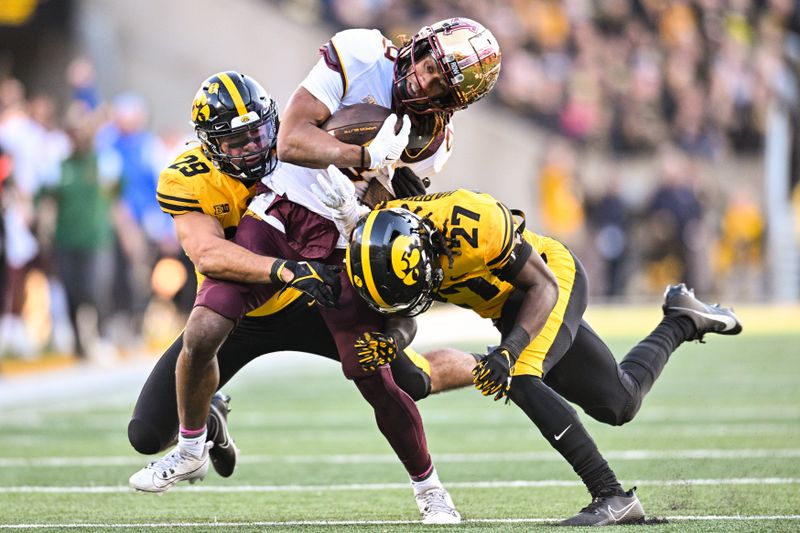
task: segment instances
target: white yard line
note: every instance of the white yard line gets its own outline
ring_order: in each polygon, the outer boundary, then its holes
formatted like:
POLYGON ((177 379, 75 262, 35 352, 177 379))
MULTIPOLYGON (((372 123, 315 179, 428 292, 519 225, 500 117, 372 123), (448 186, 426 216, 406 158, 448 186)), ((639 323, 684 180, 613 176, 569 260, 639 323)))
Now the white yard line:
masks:
MULTIPOLYGON (((131 529, 148 528, 185 528, 200 527, 204 528, 275 527, 308 526, 356 526, 387 525, 419 525, 420 521, 414 520, 304 520, 302 521, 264 521, 242 522, 180 522, 148 523, 89 523, 33 524, 0 524, 0 529, 20 529, 67 528, 72 529, 85 528, 131 529)), ((662 517, 669 521, 764 521, 787 520, 800 520, 800 515, 755 515, 747 516, 735 515, 731 516, 715 515, 687 515, 685 516, 668 516, 662 517)), ((489 518, 485 519, 464 519, 461 523, 472 524, 500 524, 551 523, 559 521, 564 518, 489 518)))
MULTIPOLYGON (((231 493, 300 492, 332 492, 345 491, 408 490, 408 483, 373 483, 369 484, 294 485, 260 485, 216 486, 212 485, 202 486, 179 486, 169 489, 173 492, 231 493)), ((777 485, 800 484, 800 478, 724 478, 704 479, 651 480, 630 480, 630 482, 642 486, 691 486, 752 485, 777 485)), ((110 486, 12 486, 0 487, 0 493, 73 494, 118 493, 133 492, 128 486, 114 485, 110 486)), ((474 489, 569 487, 583 486, 581 481, 563 480, 514 480, 508 481, 447 482, 448 488, 474 489)))
MULTIPOLYGON (((710 449, 689 449, 685 450, 629 450, 604 452, 604 457, 611 460, 643 460, 704 459, 727 460, 783 458, 800 458, 800 449, 734 449, 730 450, 710 449)), ((0 458, 0 468, 128 466, 141 464, 147 460, 140 456, 95 456, 91 457, 72 457, 0 458)), ((397 463, 396 456, 389 454, 290 455, 245 455, 240 458, 241 464, 262 464, 285 463, 314 464, 366 464, 397 463)), ((449 453, 433 454, 436 462, 464 463, 539 461, 563 461, 562 457, 553 451, 536 452, 464 453, 449 453)))

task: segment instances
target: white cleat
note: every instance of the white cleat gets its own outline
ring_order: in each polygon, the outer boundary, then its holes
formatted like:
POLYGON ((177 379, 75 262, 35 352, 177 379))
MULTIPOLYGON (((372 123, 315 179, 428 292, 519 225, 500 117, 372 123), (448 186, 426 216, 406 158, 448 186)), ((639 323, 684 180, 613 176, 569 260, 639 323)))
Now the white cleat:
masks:
POLYGON ((207 442, 202 457, 196 457, 181 450, 179 446, 170 452, 161 459, 150 463, 144 468, 133 474, 129 479, 129 485, 137 491, 162 494, 177 482, 187 481, 191 484, 203 480, 209 469, 209 457, 208 450, 213 446, 213 442, 207 442))
POLYGON ((415 496, 416 502, 422 515, 422 523, 428 525, 457 524, 461 523, 461 516, 455 508, 453 501, 449 494, 445 489, 440 487, 430 489, 415 496))

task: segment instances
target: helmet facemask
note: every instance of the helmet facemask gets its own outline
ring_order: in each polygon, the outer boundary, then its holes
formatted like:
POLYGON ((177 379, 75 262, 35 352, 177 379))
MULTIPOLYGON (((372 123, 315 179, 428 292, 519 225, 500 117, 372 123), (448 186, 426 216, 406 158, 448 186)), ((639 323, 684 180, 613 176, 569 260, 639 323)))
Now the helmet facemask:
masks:
POLYGON ((223 172, 239 179, 247 184, 251 184, 272 172, 278 163, 276 153, 278 121, 276 114, 269 113, 262 119, 258 119, 256 112, 250 112, 245 116, 253 121, 248 124, 240 126, 236 122, 244 117, 237 117, 232 122, 231 127, 218 132, 198 131, 198 136, 216 166, 223 172))
POLYGON ((202 83, 194 99, 192 109, 192 123, 206 155, 218 170, 231 177, 240 180, 248 187, 273 171, 277 165, 277 135, 279 124, 277 104, 255 80, 234 70, 215 74, 202 83))
POLYGON ((423 243, 421 252, 422 256, 420 261, 423 265, 422 274, 425 278, 425 283, 417 298, 405 305, 399 313, 405 316, 414 317, 428 310, 433 303, 435 294, 442 282, 444 275, 439 260, 439 254, 433 241, 433 235, 437 231, 430 220, 422 219, 418 235, 423 243))
POLYGON ((393 90, 396 100, 414 114, 426 114, 438 112, 453 112, 464 108, 486 95, 495 84, 500 68, 500 50, 491 32, 478 23, 467 18, 457 18, 443 21, 423 28, 413 36, 410 42, 401 48, 395 61, 393 90), (431 57, 436 65, 447 92, 442 96, 431 98, 425 92, 417 74, 417 65, 427 56, 431 57), (422 94, 412 94, 408 85, 411 78, 422 94))
POLYGON ((457 106, 454 90, 455 79, 446 75, 443 65, 441 47, 438 46, 438 40, 432 31, 424 32, 431 28, 425 28, 423 31, 413 36, 411 42, 401 49, 395 62, 394 73, 394 91, 398 99, 407 109, 416 114, 427 114, 444 111, 453 111, 466 106, 457 106), (432 98, 427 94, 417 74, 417 65, 427 57, 432 58, 446 86, 447 93, 440 97, 432 98), (421 94, 413 95, 408 85, 411 78, 421 94))

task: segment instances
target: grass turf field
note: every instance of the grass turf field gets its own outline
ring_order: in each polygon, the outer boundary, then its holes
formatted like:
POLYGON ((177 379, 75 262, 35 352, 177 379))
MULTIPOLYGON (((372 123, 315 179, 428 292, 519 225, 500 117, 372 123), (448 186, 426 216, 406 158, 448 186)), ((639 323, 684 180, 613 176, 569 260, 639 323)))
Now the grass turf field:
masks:
MULTIPOLYGON (((261 359, 243 371, 225 391, 232 395, 231 429, 243 454, 233 477, 224 480, 211 472, 203 483, 176 487, 161 497, 130 492, 126 478, 147 461, 129 448, 126 436, 127 422, 143 373, 112 389, 77 387, 61 400, 0 408, 0 530, 164 530, 177 528, 188 531, 424 531, 448 527, 462 531, 525 531, 547 529, 555 521, 569 516, 588 503, 588 496, 569 467, 550 447, 516 407, 493 402, 468 389, 429 398, 419 403, 438 470, 465 519, 461 526, 421 526, 405 473, 374 425, 370 409, 334 364, 303 355, 283 354, 261 359)), ((616 429, 581 416, 626 487, 636 484, 649 518, 663 519, 637 529, 645 531, 796 531, 800 529, 800 364, 800 333, 755 332, 747 331, 737 339, 709 335, 707 344, 686 344, 674 355, 634 422, 616 429)), ((609 344, 620 357, 638 338, 608 337, 609 344)), ((465 348, 482 350, 483 344, 463 344, 465 348)))

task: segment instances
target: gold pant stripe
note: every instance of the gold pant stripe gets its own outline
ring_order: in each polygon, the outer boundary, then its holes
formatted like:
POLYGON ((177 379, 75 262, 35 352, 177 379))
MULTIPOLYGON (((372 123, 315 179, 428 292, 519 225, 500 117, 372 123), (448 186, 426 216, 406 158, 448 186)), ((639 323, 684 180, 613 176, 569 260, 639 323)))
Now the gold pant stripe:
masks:
POLYGON ((545 237, 540 239, 544 247, 539 250, 546 255, 548 267, 554 272, 559 288, 559 294, 556 304, 539 335, 524 349, 515 365, 512 375, 532 375, 540 377, 543 375, 543 361, 555 340, 564 320, 564 315, 571 297, 575 278, 576 268, 574 259, 568 249, 557 241, 545 237))
POLYGON ((430 377, 431 375, 430 365, 429 361, 418 352, 410 347, 405 347, 404 352, 414 365, 421 369, 426 375, 430 377))

